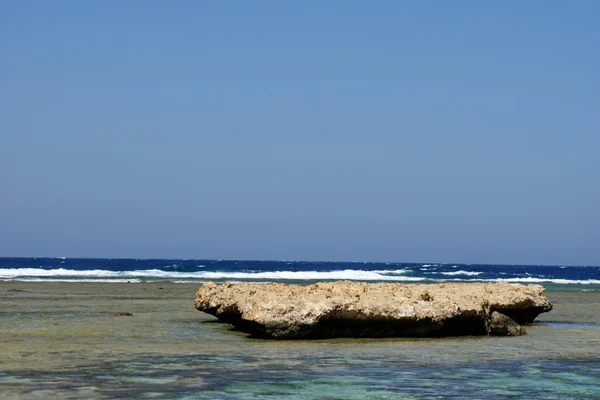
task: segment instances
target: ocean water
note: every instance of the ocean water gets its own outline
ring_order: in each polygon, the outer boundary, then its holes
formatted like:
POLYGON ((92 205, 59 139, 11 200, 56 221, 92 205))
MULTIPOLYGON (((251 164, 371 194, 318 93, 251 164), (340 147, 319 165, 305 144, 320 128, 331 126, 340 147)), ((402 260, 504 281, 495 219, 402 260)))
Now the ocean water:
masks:
POLYGON ((237 281, 305 283, 330 280, 349 280, 391 282, 420 282, 425 283, 449 281, 478 281, 491 282, 502 281, 518 283, 541 283, 553 285, 600 285, 600 266, 571 266, 493 265, 426 263, 396 263, 342 262, 273 261, 190 260, 116 259, 82 259, 62 258, 0 258, 0 280, 51 282, 128 282, 133 283, 163 281, 182 283, 199 283, 207 281, 237 281))
POLYGON ((300 399, 600 399, 600 271, 599 267, 376 263, 339 263, 171 260, 4 259, 0 259, 0 398, 59 398, 300 399), (250 338, 192 307, 196 290, 205 280, 305 283, 340 279, 421 283, 445 281, 506 281, 543 284, 555 310, 540 316, 523 337, 469 337, 434 339, 342 339, 311 341, 270 341, 250 338), (119 312, 131 312, 132 317, 115 316, 119 312))

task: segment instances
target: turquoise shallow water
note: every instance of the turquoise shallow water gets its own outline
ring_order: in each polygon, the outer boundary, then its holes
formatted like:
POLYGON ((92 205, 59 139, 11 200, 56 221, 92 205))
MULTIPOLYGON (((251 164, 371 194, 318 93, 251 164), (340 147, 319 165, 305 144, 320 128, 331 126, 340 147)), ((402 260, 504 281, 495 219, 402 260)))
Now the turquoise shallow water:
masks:
POLYGON ((193 308, 195 285, 178 284, 4 283, 0 286, 2 309, 0 313, 0 345, 3 354, 0 360, 0 388, 3 398, 123 398, 242 399, 280 398, 285 399, 427 399, 443 398, 586 399, 600 398, 600 292, 552 289, 546 293, 556 307, 551 313, 541 315, 525 336, 513 338, 472 337, 437 339, 337 340, 281 342, 251 339, 193 308), (117 311, 131 311, 132 317, 115 317, 117 311), (6 292, 16 286, 24 292, 6 292))
POLYGON ((408 362, 401 360, 383 362, 378 359, 358 358, 354 359, 327 357, 316 359, 309 357, 297 357, 283 361, 271 358, 234 356, 140 356, 135 360, 95 363, 81 368, 76 372, 19 373, 3 379, 3 385, 31 386, 26 392, 30 396, 50 396, 69 393, 75 396, 121 398, 201 398, 244 399, 267 398, 312 399, 431 398, 562 398, 595 398, 599 397, 600 367, 596 361, 584 360, 524 362, 504 361, 454 363, 449 365, 408 362))

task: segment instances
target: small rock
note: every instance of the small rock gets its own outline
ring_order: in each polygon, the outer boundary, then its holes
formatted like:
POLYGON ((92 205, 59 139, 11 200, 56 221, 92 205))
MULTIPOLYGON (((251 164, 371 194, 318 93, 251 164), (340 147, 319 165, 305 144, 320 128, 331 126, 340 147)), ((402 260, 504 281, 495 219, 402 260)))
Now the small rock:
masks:
POLYGON ((133 316, 133 314, 129 312, 117 312, 113 315, 116 316, 133 316))
POLYGON ((491 315, 487 327, 487 331, 489 335, 500 336, 519 336, 525 334, 525 329, 511 318, 505 315, 495 311, 491 315))

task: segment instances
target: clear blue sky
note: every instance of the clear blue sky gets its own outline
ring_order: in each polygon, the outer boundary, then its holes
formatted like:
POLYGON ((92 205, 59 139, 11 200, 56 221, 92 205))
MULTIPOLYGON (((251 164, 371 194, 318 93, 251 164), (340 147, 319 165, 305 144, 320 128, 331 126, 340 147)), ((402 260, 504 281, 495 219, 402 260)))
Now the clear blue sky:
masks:
POLYGON ((0 1, 0 256, 146 257, 454 262, 600 265, 600 2, 594 0, 558 1, 301 1, 60 1, 0 1))

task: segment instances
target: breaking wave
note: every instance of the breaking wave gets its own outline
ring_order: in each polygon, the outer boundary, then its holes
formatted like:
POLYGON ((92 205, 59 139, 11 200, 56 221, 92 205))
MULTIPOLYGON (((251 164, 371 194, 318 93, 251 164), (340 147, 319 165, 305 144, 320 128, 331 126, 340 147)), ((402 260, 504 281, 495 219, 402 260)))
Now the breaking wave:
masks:
POLYGON ((37 260, 24 259, 15 261, 4 259, 13 264, 6 268, 0 268, 0 281, 77 282, 204 282, 209 280, 222 281, 281 282, 307 283, 319 281, 345 280, 375 282, 491 282, 532 283, 564 285, 600 285, 600 270, 596 268, 581 267, 491 266, 477 266, 461 265, 457 268, 453 265, 372 263, 368 265, 353 263, 315 262, 266 262, 252 261, 236 262, 206 261, 200 262, 192 260, 187 265, 183 262, 174 260, 168 263, 158 260, 150 261, 112 260, 66 260, 67 265, 52 264, 45 266, 37 260))
POLYGON ((482 272, 477 272, 469 271, 457 270, 459 271, 447 272, 441 272, 438 274, 449 276, 455 276, 459 275, 468 276, 477 276, 482 274, 482 272))
POLYGON ((427 278, 421 277, 402 276, 406 270, 380 270, 376 271, 356 270, 312 271, 288 271, 256 272, 250 271, 242 272, 210 271, 184 272, 165 271, 158 269, 126 271, 86 270, 72 270, 60 268, 50 270, 34 268, 23 268, 19 269, 6 269, 0 270, 0 280, 30 280, 44 278, 60 278, 64 280, 91 281, 93 279, 103 279, 112 281, 118 279, 128 279, 133 278, 155 280, 183 280, 187 279, 198 280, 222 280, 226 279, 237 280, 323 280, 349 280, 372 281, 422 281, 427 278))
POLYGON ((527 277, 525 278, 503 278, 484 280, 490 282, 498 282, 521 283, 544 283, 567 284, 591 284, 598 285, 600 284, 600 280, 579 280, 561 279, 539 278, 527 277))

